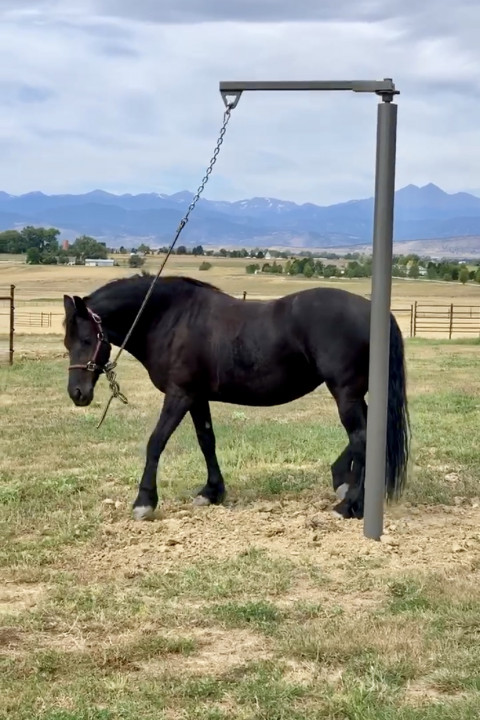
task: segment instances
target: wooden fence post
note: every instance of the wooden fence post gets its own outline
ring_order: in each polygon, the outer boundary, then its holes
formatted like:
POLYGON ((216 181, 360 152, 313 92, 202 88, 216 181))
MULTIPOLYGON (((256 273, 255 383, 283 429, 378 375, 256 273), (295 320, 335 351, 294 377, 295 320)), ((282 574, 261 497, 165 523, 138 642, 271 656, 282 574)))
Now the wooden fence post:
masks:
POLYGON ((10 318, 9 341, 9 364, 13 366, 14 346, 14 324, 15 312, 14 297, 15 285, 12 284, 10 287, 10 318))
POLYGON ((243 291, 243 299, 245 302, 247 295, 247 291, 243 291))
POLYGON ((413 326, 413 337, 416 337, 417 331, 417 301, 415 301, 414 304, 413 326))
POLYGON ((453 338, 452 337, 453 323, 453 315, 454 307, 453 302, 450 306, 449 326, 449 339, 453 338))

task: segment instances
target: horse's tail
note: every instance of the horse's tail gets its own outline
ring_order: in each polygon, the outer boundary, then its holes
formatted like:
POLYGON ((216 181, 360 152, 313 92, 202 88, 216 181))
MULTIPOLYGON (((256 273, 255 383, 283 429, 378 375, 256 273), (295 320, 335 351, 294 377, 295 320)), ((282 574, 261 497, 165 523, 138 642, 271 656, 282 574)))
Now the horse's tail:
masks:
POLYGON ((390 328, 390 352, 389 375, 388 410, 386 469, 386 493, 388 500, 398 499, 402 494, 406 483, 410 448, 410 424, 406 391, 406 374, 403 338, 398 325, 393 315, 391 315, 390 328))

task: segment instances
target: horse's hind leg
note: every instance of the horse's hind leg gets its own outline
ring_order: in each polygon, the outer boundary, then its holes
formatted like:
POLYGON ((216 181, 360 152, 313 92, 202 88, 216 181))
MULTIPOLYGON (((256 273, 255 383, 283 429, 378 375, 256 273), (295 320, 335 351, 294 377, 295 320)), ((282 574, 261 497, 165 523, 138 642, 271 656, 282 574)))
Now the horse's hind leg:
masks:
MULTIPOLYGON (((335 508, 336 512, 347 518, 362 518, 364 510, 364 483, 365 465, 367 408, 364 398, 348 391, 348 388, 341 391, 333 393, 337 402, 340 418, 347 432, 349 439, 349 446, 343 453, 350 452, 351 464, 351 469, 344 474, 348 487, 342 500, 335 508)), ((345 463, 342 467, 346 467, 346 454, 343 459, 345 463)))
POLYGON ((225 490, 224 481, 219 466, 216 455, 216 445, 209 405, 208 401, 196 401, 192 407, 190 412, 196 431, 198 441, 206 462, 207 468, 207 483, 199 492, 194 501, 194 505, 202 505, 217 504, 221 503, 225 495, 225 490))
POLYGON ((333 488, 339 500, 343 500, 353 479, 352 474, 352 463, 353 459, 350 447, 350 443, 347 446, 331 466, 332 480, 333 488))

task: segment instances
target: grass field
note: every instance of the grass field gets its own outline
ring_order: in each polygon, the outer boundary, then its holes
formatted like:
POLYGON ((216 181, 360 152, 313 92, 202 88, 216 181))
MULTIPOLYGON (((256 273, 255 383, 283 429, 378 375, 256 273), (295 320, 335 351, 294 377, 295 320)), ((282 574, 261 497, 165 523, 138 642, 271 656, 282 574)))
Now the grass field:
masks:
POLYGON ((139 364, 124 356, 118 375, 130 405, 115 404, 100 431, 94 429, 108 392, 103 382, 91 408, 75 409, 66 393, 66 364, 60 336, 20 336, 15 367, 0 369, 1 443, 0 468, 0 718, 11 720, 314 720, 470 720, 480 715, 480 490, 479 486, 480 358, 478 342, 408 341, 407 346, 415 464, 405 500, 387 510, 386 533, 379 544, 364 540, 361 522, 336 520, 329 512, 333 502, 328 466, 346 442, 332 400, 324 388, 286 407, 259 409, 216 405, 212 408, 219 456, 229 492, 226 505, 218 508, 192 508, 190 493, 204 481, 204 467, 191 424, 186 421, 172 438, 162 459, 160 472, 161 506, 155 522, 139 524, 130 520, 130 507, 143 464, 145 442, 162 401, 139 364))

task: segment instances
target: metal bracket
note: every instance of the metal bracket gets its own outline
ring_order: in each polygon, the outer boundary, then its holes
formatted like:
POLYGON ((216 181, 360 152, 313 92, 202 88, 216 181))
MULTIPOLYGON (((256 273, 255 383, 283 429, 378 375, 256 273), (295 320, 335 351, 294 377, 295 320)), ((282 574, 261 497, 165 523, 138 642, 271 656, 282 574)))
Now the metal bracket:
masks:
POLYGON ((383 102, 389 103, 393 101, 395 95, 399 95, 400 91, 396 90, 394 85, 392 79, 386 77, 385 81, 389 81, 393 84, 391 89, 380 89, 375 91, 377 95, 381 97, 383 102))
POLYGON ((227 108, 234 109, 237 105, 239 101, 243 91, 236 91, 220 90, 222 98, 226 107, 227 108))

